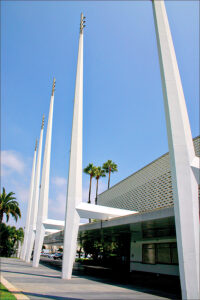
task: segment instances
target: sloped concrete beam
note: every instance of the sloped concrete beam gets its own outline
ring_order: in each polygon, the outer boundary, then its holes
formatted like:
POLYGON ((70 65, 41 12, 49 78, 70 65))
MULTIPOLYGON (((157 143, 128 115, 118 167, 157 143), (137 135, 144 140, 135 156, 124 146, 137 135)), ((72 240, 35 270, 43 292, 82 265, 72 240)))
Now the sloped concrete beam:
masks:
POLYGON ((77 238, 80 219, 79 215, 76 210, 76 206, 81 203, 82 199, 82 134, 83 112, 83 36, 84 18, 82 13, 81 16, 80 31, 79 42, 78 57, 76 79, 75 89, 74 106, 73 120, 72 129, 70 159, 69 166, 68 185, 67 189, 66 210, 65 221, 64 238, 63 253, 62 274, 62 278, 67 279, 71 279, 72 270, 76 252, 77 238))
POLYGON ((165 7, 164 0, 153 0, 152 2, 157 41, 162 82, 168 139, 173 191, 174 206, 178 249, 180 277, 181 281, 182 299, 199 299, 199 216, 198 193, 198 188, 197 181, 192 170, 191 165, 195 157, 194 147, 192 137, 182 85, 177 62, 171 34, 165 7))
POLYGON ((30 262, 32 252, 35 238, 35 233, 33 229, 36 225, 36 222, 38 210, 39 190, 40 180, 41 164, 42 148, 43 138, 44 120, 44 116, 43 114, 40 136, 38 151, 38 154, 36 168, 35 179, 34 188, 33 197, 31 209, 31 213, 29 230, 28 237, 28 244, 26 256, 26 262, 30 262))
POLYGON ((45 228, 43 224, 43 221, 47 219, 48 209, 48 201, 49 187, 50 165, 51 144, 52 130, 53 112, 54 100, 55 80, 54 78, 53 83, 53 84, 50 104, 48 122, 46 137, 45 148, 43 163, 40 194, 39 199, 38 212, 36 226, 36 230, 35 243, 33 259, 33 267, 38 267, 39 263, 40 255, 42 248, 43 241, 45 233, 45 228))
POLYGON ((25 228, 24 239, 21 253, 20 258, 23 260, 25 260, 25 258, 27 251, 27 247, 28 237, 30 222, 31 212, 32 202, 34 186, 35 176, 35 170, 36 160, 37 144, 37 140, 36 143, 34 151, 33 161, 32 168, 31 179, 30 186, 29 197, 27 211, 26 221, 25 228))

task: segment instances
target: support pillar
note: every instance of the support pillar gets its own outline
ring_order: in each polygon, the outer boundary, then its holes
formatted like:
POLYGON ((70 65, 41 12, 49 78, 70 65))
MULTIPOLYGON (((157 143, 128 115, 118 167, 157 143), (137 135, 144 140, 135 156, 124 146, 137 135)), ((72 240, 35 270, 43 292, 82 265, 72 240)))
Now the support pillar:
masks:
POLYGON ((167 129, 171 170, 174 205, 176 230, 178 249, 179 265, 182 294, 182 299, 199 299, 199 218, 198 195, 198 187, 196 179, 191 166, 195 158, 194 148, 190 126, 182 85, 177 62, 168 20, 164 2, 163 0, 153 0, 152 2, 158 49, 164 101, 167 129))
POLYGON ((33 196, 31 211, 30 224, 29 229, 28 240, 28 244, 26 256, 26 262, 30 262, 32 252, 35 238, 35 232, 34 230, 36 226, 36 222, 38 210, 39 191, 40 181, 41 162, 42 150, 43 135, 44 123, 44 116, 43 114, 40 136, 38 151, 37 162, 36 167, 35 180, 33 196))
POLYGON ((55 80, 54 78, 53 83, 52 93, 51 97, 49 113, 47 131, 46 135, 45 150, 44 155, 42 172, 41 185, 39 200, 38 208, 38 212, 36 226, 35 244, 34 248, 33 263, 33 267, 38 267, 40 258, 45 231, 45 226, 44 228, 43 221, 47 220, 48 208, 48 204, 49 186, 50 164, 51 145, 52 129, 53 112, 54 100, 55 80))
POLYGON ((17 254, 17 258, 20 258, 21 253, 22 249, 22 244, 20 240, 18 243, 17 254))
POLYGON ((37 148, 37 139, 36 141, 35 148, 34 152, 32 168, 31 179, 29 195, 28 205, 27 210, 26 222, 25 227, 24 239, 21 253, 20 258, 23 260, 25 260, 26 253, 27 251, 27 247, 28 235, 30 222, 31 210, 33 194, 34 187, 35 173, 36 156, 37 148))
POLYGON ((81 14, 80 32, 79 41, 78 57, 75 90, 74 105, 73 122, 72 127, 71 146, 69 168, 68 183, 66 205, 65 225, 64 234, 63 256, 62 271, 62 279, 71 279, 73 265, 75 258, 77 242, 77 238, 80 220, 79 214, 76 210, 76 206, 82 202, 82 134, 83 112, 83 35, 84 21, 85 17, 81 14))

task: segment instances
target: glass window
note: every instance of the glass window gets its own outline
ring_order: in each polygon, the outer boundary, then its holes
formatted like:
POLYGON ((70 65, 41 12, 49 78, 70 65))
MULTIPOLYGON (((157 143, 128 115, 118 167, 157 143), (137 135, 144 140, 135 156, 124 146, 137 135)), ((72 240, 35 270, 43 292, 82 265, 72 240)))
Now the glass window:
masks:
POLYGON ((157 243, 153 244, 143 244, 142 247, 142 261, 143 263, 154 264, 158 263, 159 264, 178 264, 178 260, 177 245, 176 243, 157 243))
POLYGON ((162 263, 171 264, 171 259, 170 244, 168 243, 160 243, 162 244, 157 244, 157 263, 162 263))
POLYGON ((142 262, 145 263, 151 264, 155 264, 155 244, 143 244, 142 251, 142 262))
POLYGON ((171 254, 172 264, 178 264, 178 259, 177 244, 176 243, 172 243, 171 246, 171 254))

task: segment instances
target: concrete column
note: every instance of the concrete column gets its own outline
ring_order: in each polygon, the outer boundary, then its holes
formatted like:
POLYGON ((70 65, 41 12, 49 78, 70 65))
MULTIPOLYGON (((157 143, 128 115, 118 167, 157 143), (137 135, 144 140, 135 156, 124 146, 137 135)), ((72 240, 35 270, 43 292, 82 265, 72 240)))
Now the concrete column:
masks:
POLYGON ((199 223, 198 188, 196 179, 192 170, 191 165, 195 157, 194 149, 189 120, 177 62, 171 34, 167 16, 164 1, 162 0, 153 0, 152 2, 157 41, 161 74, 164 99, 169 149, 171 169, 173 192, 174 205, 176 228, 178 247, 179 265, 182 294, 182 299, 199 299, 199 223))
POLYGON ((44 239, 45 229, 43 223, 44 220, 47 219, 48 209, 48 204, 49 186, 50 164, 51 145, 52 129, 53 112, 54 100, 55 80, 54 78, 53 83, 52 93, 51 97, 49 113, 47 130, 46 137, 45 150, 44 155, 42 172, 41 185, 39 200, 38 208, 38 212, 36 226, 36 231, 35 242, 33 260, 33 267, 38 267, 39 263, 40 255, 42 249, 43 239, 44 239))
POLYGON ((36 156, 37 148, 37 139, 36 142, 33 159, 32 169, 31 178, 29 194, 29 197, 27 211, 26 222, 25 226, 24 239, 21 253, 20 258, 23 260, 25 260, 25 257, 27 249, 27 244, 28 236, 30 221, 31 211, 32 201, 34 185, 35 175, 36 156))
POLYGON ((18 243, 17 256, 17 258, 20 258, 22 248, 22 244, 20 240, 18 243))
POLYGON ((63 255, 62 272, 62 278, 67 279, 71 279, 72 270, 76 252, 78 230, 80 221, 80 218, 75 208, 82 200, 82 128, 83 118, 82 114, 83 110, 83 36, 84 18, 82 13, 81 15, 80 33, 79 42, 78 56, 75 91, 74 104, 73 122, 72 127, 71 146, 69 168, 68 182, 68 186, 66 204, 65 226, 64 233, 63 255))
POLYGON ((28 237, 28 243, 26 257, 26 262, 30 262, 32 252, 35 238, 35 232, 36 222, 38 210, 39 191, 40 181, 41 164, 42 148, 43 137, 44 121, 44 115, 42 119, 42 124, 41 128, 39 144, 38 150, 38 154, 36 167, 35 180, 33 196, 31 211, 32 213, 30 219, 30 223, 28 237))

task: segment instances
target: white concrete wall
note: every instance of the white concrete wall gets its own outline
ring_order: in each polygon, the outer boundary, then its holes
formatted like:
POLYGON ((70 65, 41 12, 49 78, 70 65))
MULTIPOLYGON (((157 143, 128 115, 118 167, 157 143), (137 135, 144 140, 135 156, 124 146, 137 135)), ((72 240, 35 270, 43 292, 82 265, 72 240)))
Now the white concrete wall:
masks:
POLYGON ((178 265, 170 265, 158 264, 152 265, 148 264, 144 264, 137 262, 133 262, 135 263, 130 263, 130 271, 140 271, 145 272, 156 273, 170 275, 174 275, 179 276, 179 269, 178 265))

